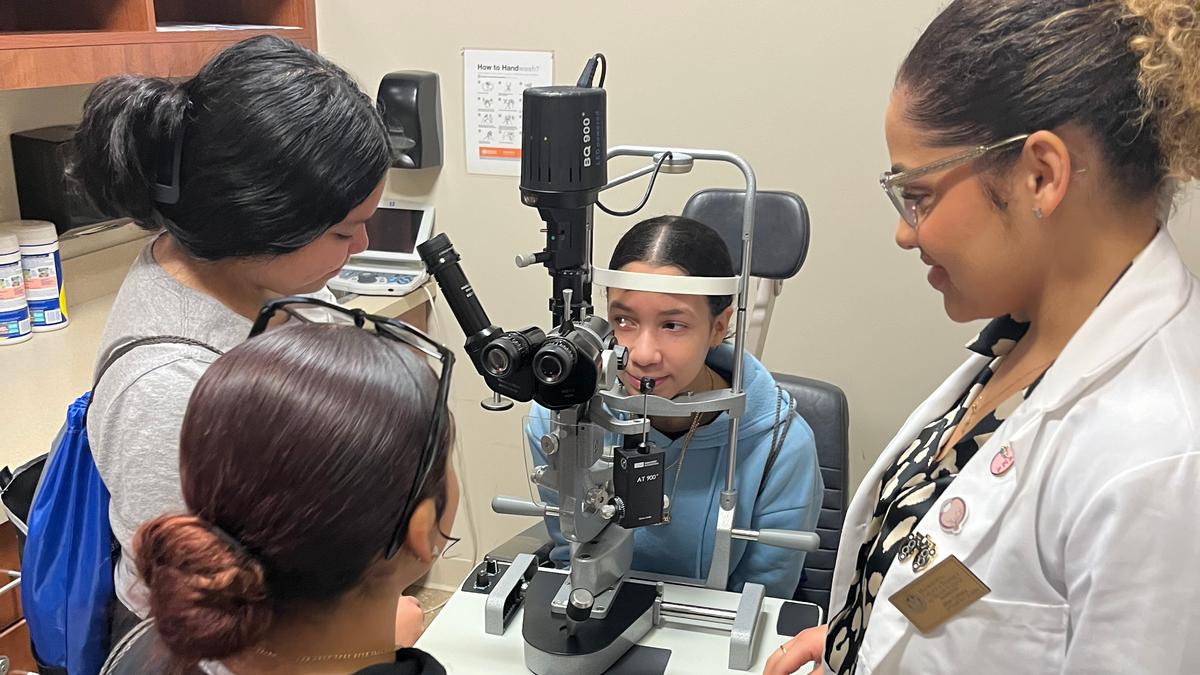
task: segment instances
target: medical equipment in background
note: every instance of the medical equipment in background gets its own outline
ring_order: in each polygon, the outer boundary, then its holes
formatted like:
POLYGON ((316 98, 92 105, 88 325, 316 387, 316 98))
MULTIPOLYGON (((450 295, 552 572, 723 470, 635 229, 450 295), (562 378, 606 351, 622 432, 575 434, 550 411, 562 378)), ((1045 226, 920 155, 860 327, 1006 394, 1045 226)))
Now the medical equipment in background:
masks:
POLYGON ((93 205, 79 184, 67 174, 67 166, 69 162, 70 144, 77 130, 77 125, 58 125, 11 133, 10 138, 12 153, 12 166, 21 218, 31 220, 42 220, 54 222, 58 235, 111 220, 93 205))
POLYGON ((365 222, 369 243, 367 249, 350 257, 338 275, 326 283, 334 291, 363 295, 403 296, 422 286, 428 279, 428 274, 415 248, 429 239, 433 230, 435 210, 432 206, 410 203, 395 199, 383 198, 374 214, 365 222))
POLYGON ((519 268, 542 264, 552 277, 551 327, 505 330, 490 321, 459 263, 460 257, 444 233, 417 247, 467 337, 465 350, 494 395, 482 405, 491 411, 512 408, 511 399, 537 402, 551 411, 551 431, 539 440, 549 464, 535 468, 531 481, 560 495, 558 507, 500 495, 492 500, 497 513, 559 518, 562 534, 571 544, 570 576, 539 571, 532 555, 518 555, 489 593, 485 606, 485 631, 501 635, 521 607, 525 664, 534 674, 568 673, 600 675, 667 616, 708 622, 730 632, 729 668, 745 670, 751 666, 765 588, 747 582, 736 611, 663 601, 663 581, 724 590, 728 581, 733 539, 808 551, 819 548, 816 533, 734 529, 738 423, 745 407, 743 360, 756 181, 752 168, 740 157, 724 151, 623 145, 606 150, 606 104, 603 55, 590 59, 576 86, 538 87, 524 91, 521 202, 537 209, 545 224, 546 248, 515 259, 519 268), (592 266, 593 207, 618 216, 632 215, 646 203, 658 174, 688 173, 695 161, 717 161, 736 165, 745 177, 741 276, 724 278, 679 277, 608 270, 592 266), (626 393, 618 377, 628 358, 608 322, 593 313, 592 284, 636 290, 695 295, 737 295, 735 363, 731 388, 664 399, 653 395, 652 381, 644 380, 636 393, 626 393), (729 458, 710 568, 706 580, 631 577, 633 528, 660 525, 672 508, 663 490, 663 452, 646 440, 651 416, 678 416, 729 411, 729 458), (630 211, 616 212, 599 203, 600 192, 648 174, 651 178, 641 205, 630 211), (652 159, 649 164, 609 182, 606 161, 619 155, 652 159), (623 438, 617 447, 605 447, 605 431, 623 438), (592 86, 598 65, 603 68, 598 86, 592 86))

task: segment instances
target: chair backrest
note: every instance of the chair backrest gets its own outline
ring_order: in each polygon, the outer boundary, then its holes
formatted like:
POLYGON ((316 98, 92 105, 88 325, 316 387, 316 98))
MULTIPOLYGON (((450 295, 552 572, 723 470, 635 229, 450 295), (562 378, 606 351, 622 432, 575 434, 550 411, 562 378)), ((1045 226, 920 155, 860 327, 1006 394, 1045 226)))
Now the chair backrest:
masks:
MULTIPOLYGON (((810 237, 809 216, 805 203, 796 193, 782 191, 756 191, 752 252, 751 275, 766 279, 781 280, 790 278, 799 272, 807 256, 810 237)), ((721 189, 706 189, 693 195, 685 205, 682 215, 705 224, 718 232, 731 252, 735 274, 741 273, 743 211, 745 202, 745 190, 721 189)))
MULTIPOLYGON (((755 224, 752 248, 751 276, 758 278, 752 282, 746 302, 746 349, 757 357, 762 358, 776 298, 782 290, 783 281, 797 275, 808 254, 810 232, 809 215, 803 200, 794 193, 782 191, 757 191, 755 206, 755 224)), ((735 272, 740 274, 742 266, 742 226, 745 197, 744 190, 708 189, 693 194, 683 209, 683 215, 708 225, 720 235, 730 252, 735 272)))
POLYGON ((828 612, 834 566, 848 499, 849 414, 847 398, 841 389, 829 383, 794 375, 774 374, 775 380, 796 400, 797 410, 813 430, 824 487, 823 501, 816 530, 821 542, 819 550, 807 554, 805 562, 805 576, 793 599, 817 604, 828 612))

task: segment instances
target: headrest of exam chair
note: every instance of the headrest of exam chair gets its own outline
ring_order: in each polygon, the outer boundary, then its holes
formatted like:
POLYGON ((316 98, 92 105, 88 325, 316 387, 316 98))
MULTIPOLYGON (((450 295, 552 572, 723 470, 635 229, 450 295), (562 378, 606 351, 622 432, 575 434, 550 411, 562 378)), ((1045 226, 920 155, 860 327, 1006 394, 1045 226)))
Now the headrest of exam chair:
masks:
MULTIPOLYGON (((758 190, 755 197, 751 276, 777 280, 787 279, 796 275, 804 264, 808 252, 810 237, 810 224, 808 211, 802 199, 793 192, 758 190)), ((682 215, 705 224, 717 231, 731 252, 735 274, 741 274, 742 231, 745 191, 721 188, 703 190, 693 195, 684 207, 682 215)))

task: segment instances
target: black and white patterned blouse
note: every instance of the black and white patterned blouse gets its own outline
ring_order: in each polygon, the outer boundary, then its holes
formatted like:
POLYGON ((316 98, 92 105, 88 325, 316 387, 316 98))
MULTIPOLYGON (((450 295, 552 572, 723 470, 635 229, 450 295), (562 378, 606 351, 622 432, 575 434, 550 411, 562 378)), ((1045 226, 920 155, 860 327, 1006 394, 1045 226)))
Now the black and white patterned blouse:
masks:
POLYGON ((992 434, 1032 392, 1040 378, 1023 391, 1014 394, 981 420, 941 457, 937 457, 942 440, 951 437, 970 404, 991 378, 1005 356, 1028 329, 1028 324, 1017 322, 1008 316, 991 321, 968 347, 972 351, 994 358, 980 372, 946 414, 928 424, 885 472, 876 487, 876 508, 856 560, 856 573, 848 589, 846 602, 842 610, 829 620, 826 644, 826 659, 836 675, 848 675, 855 671, 858 651, 865 635, 878 591, 887 572, 903 543, 944 491, 992 434))

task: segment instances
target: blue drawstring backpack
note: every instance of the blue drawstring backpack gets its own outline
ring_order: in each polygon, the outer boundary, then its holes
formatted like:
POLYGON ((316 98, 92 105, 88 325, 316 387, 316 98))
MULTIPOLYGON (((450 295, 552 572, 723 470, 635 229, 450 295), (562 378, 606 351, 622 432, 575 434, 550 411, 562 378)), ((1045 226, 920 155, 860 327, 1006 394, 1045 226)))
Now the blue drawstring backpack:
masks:
MULTIPOLYGON (((113 568, 118 551, 109 520, 110 495, 100 476, 89 446, 86 423, 92 392, 85 393, 69 406, 66 421, 49 452, 26 520, 28 531, 22 555, 21 598, 34 653, 42 675, 94 675, 99 672, 108 654, 110 606, 115 599, 113 568)), ((114 350, 97 374, 93 387, 116 360, 140 345, 175 343, 199 346, 219 355, 220 351, 201 342, 182 337, 162 336, 134 340, 114 350)))

